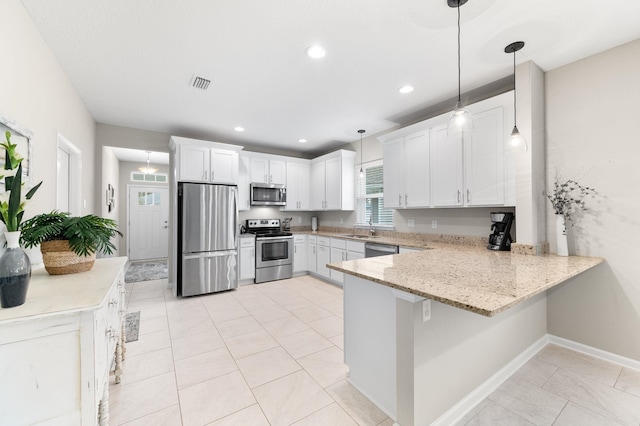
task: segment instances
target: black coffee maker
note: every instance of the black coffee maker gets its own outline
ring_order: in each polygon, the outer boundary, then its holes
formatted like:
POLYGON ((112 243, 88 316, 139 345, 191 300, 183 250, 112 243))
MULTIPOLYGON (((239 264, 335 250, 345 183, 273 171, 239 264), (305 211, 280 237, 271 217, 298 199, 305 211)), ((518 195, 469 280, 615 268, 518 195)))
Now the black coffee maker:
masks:
POLYGON ((488 249, 498 251, 510 251, 512 239, 510 234, 511 228, 514 218, 514 214, 510 212, 491 212, 490 214, 492 223, 491 228, 492 232, 489 236, 489 243, 487 246, 488 249))

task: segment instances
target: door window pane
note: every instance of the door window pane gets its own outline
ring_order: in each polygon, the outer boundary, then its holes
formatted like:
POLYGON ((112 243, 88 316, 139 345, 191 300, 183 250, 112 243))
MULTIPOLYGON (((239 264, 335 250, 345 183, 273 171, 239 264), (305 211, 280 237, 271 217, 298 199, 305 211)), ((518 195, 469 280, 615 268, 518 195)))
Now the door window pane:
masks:
POLYGON ((161 203, 161 196, 160 192, 150 192, 138 191, 138 206, 159 206, 161 203))

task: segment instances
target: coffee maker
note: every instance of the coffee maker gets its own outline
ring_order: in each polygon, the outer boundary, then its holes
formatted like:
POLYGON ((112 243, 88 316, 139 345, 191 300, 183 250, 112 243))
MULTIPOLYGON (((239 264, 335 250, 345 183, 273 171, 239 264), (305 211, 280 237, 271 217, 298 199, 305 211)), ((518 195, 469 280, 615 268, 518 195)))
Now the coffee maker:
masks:
POLYGON ((490 214, 492 223, 491 226, 492 234, 489 235, 489 243, 487 246, 488 249, 498 251, 510 251, 512 239, 510 234, 511 228, 514 218, 514 214, 510 212, 491 212, 490 214))

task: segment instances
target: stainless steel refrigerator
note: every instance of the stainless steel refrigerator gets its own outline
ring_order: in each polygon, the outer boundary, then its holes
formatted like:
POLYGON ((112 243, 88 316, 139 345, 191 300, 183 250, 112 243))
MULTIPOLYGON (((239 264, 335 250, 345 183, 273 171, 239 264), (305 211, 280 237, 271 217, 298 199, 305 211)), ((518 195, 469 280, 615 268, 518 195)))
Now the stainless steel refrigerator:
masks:
POLYGON ((238 223, 237 186, 188 183, 178 183, 178 252, 182 254, 178 267, 178 295, 191 296, 238 288, 238 223))

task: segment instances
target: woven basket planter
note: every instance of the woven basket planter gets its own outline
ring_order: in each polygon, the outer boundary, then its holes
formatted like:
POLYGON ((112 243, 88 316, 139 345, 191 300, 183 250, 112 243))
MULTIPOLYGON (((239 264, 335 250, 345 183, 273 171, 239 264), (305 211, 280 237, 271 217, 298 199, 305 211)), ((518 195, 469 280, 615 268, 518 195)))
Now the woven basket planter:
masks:
POLYGON ((72 251, 67 240, 55 240, 51 241, 46 241, 41 243, 41 250, 43 257, 44 265, 47 272, 52 275, 59 275, 70 274, 88 271, 93 267, 96 257, 95 252, 89 256, 79 256, 72 251))

